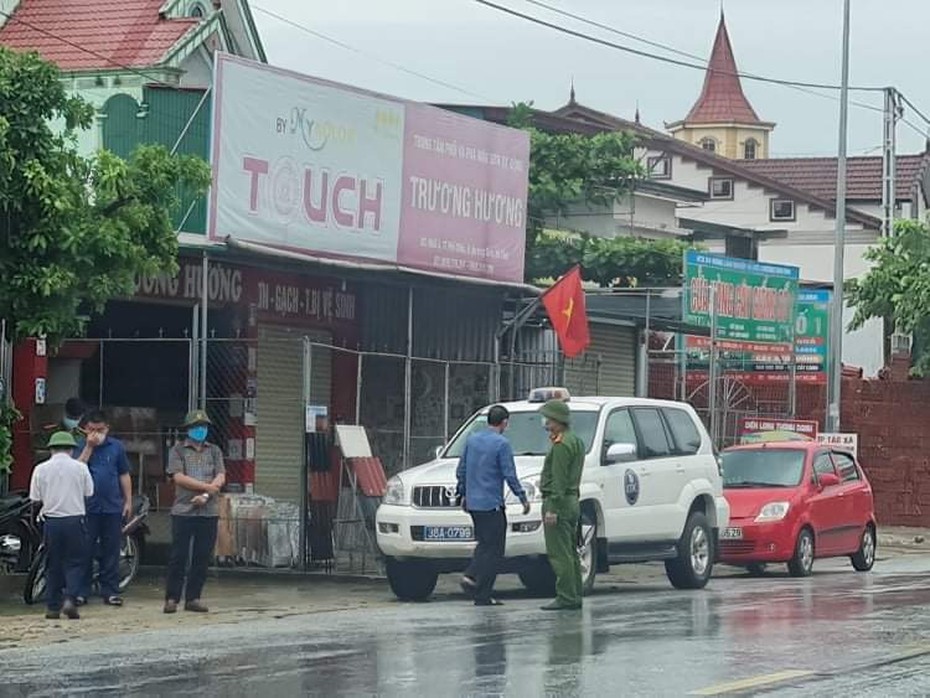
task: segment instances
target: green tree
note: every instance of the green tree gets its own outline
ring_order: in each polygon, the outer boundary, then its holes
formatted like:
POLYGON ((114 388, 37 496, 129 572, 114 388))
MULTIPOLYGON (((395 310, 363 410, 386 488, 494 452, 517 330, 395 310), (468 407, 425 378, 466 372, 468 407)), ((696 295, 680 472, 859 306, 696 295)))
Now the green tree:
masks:
POLYGON ((0 47, 0 318, 5 318, 15 337, 46 336, 52 341, 82 333, 87 312, 100 312, 109 299, 131 294, 136 276, 176 272, 177 238, 170 219, 181 204, 179 192, 200 197, 210 184, 209 165, 191 156, 172 156, 163 146, 141 145, 127 161, 105 151, 83 158, 77 150, 77 133, 92 126, 95 112, 85 101, 66 93, 57 68, 33 54, 16 53, 0 47))
MULTIPOLYGON (((93 126, 94 112, 90 105, 65 91, 58 68, 33 54, 15 53, 0 46, 0 318, 5 319, 14 339, 30 336, 45 336, 52 342, 82 333, 88 313, 100 312, 109 299, 132 294, 136 276, 176 272, 177 239, 170 220, 181 203, 179 191, 199 198, 210 184, 209 165, 196 158, 174 156, 161 146, 140 146, 127 161, 105 151, 85 158, 77 150, 77 133, 93 126)), ((0 404, 0 471, 9 468, 9 428, 15 414, 10 406, 0 404)))
POLYGON ((583 234, 561 235, 544 230, 547 217, 565 213, 580 203, 598 208, 609 207, 634 188, 637 181, 646 177, 645 170, 634 154, 637 139, 629 133, 608 132, 592 135, 544 132, 533 126, 533 111, 531 103, 514 104, 509 124, 530 132, 531 146, 527 226, 526 277, 529 282, 558 276, 575 264, 582 264, 584 278, 604 286, 655 285, 674 285, 680 283, 682 268, 682 253, 686 246, 676 241, 657 241, 628 237, 606 239, 583 234))
POLYGON ((930 368, 930 229, 926 223, 912 220, 897 221, 894 236, 885 238, 866 252, 865 259, 871 263, 871 268, 863 277, 846 282, 846 303, 856 310, 849 328, 859 330, 870 318, 883 318, 898 331, 913 335, 915 351, 913 373, 924 376, 930 368))

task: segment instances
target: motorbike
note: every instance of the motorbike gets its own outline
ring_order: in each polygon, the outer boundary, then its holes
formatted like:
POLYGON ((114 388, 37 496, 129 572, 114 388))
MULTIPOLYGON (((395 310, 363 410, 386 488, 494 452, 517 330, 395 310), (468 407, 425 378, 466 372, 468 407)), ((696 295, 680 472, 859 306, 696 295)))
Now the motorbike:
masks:
POLYGON ((0 573, 10 574, 27 572, 34 555, 41 543, 41 534, 32 514, 33 504, 25 492, 17 492, 0 497, 0 573))
MULTIPOLYGON (((146 495, 135 495, 133 499, 133 512, 131 518, 122 527, 122 541, 119 560, 119 591, 123 592, 131 583, 138 573, 146 537, 149 531, 146 521, 150 508, 150 501, 146 495)), ((44 543, 38 549, 30 565, 24 588, 23 596, 25 603, 30 605, 40 603, 45 600, 47 557, 44 543)), ((92 572, 92 589, 95 593, 98 589, 99 570, 95 559, 92 572)))

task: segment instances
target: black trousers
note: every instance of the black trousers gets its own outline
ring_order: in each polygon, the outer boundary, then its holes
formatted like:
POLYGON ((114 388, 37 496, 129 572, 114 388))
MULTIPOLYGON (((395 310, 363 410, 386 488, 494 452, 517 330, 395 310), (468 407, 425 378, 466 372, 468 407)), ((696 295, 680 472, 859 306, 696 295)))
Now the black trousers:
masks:
POLYGON ((476 581, 475 600, 479 602, 490 600, 498 571, 505 551, 507 519, 503 509, 489 511, 473 511, 469 512, 473 522, 477 546, 472 560, 465 574, 476 581))
POLYGON ((60 611, 62 603, 62 595, 73 600, 80 592, 83 580, 85 557, 85 533, 84 516, 72 516, 70 517, 46 517, 43 527, 44 538, 47 554, 46 583, 47 607, 52 612, 60 611))
POLYGON ((172 532, 173 536, 166 587, 166 600, 180 601, 183 593, 185 601, 199 600, 205 583, 209 563, 214 551, 217 535, 218 518, 199 516, 172 516, 172 532))

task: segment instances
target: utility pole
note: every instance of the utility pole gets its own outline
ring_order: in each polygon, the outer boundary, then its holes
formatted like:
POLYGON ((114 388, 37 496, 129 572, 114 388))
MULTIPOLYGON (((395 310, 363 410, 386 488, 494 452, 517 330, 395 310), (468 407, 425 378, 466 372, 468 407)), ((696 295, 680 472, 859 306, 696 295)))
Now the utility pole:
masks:
POLYGON ((841 427, 840 413, 842 378, 842 355, 843 333, 845 238, 846 214, 848 113, 850 25, 850 0, 844 0, 842 52, 842 75, 841 84, 837 173, 836 219, 833 287, 833 307, 831 317, 831 368, 827 432, 839 432, 841 427))
POLYGON ((885 88, 883 151, 882 222, 882 236, 887 237, 894 235, 894 224, 896 213, 896 126, 901 114, 898 92, 894 87, 885 88))

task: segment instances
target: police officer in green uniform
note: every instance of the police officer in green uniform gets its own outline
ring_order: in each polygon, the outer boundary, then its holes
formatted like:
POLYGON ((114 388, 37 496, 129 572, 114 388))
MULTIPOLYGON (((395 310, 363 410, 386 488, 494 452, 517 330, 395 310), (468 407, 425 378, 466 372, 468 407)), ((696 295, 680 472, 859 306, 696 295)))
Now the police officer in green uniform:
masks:
POLYGON ((551 446, 545 460, 541 478, 546 549, 550 563, 556 576, 556 599, 542 608, 546 610, 565 610, 580 609, 582 605, 582 585, 581 570, 576 548, 578 523, 580 514, 579 489, 584 460, 585 447, 581 439, 570 430, 570 412, 567 404, 560 400, 549 400, 540 411, 545 421, 545 427, 550 435, 551 446))

